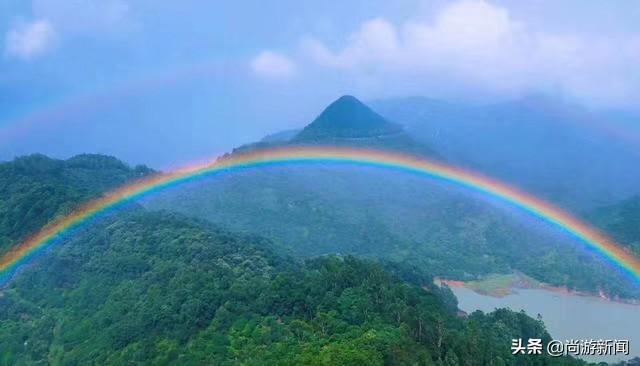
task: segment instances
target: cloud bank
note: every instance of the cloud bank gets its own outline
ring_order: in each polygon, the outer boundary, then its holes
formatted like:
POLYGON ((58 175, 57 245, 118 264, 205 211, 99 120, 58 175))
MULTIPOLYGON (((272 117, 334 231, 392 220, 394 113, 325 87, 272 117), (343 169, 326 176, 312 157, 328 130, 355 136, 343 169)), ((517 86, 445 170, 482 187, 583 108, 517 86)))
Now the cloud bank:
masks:
POLYGON ((373 79, 383 84, 392 84, 401 79, 442 79, 444 75, 455 82, 494 93, 508 93, 532 91, 554 91, 595 103, 632 102, 640 92, 640 72, 637 67, 640 62, 640 34, 611 38, 577 34, 558 34, 536 29, 512 17, 508 9, 480 0, 463 0, 445 6, 430 20, 410 20, 397 25, 381 17, 365 21, 352 33, 346 36, 343 47, 331 49, 320 40, 310 37, 301 40, 302 53, 311 64, 324 68, 340 70, 360 79, 373 79))

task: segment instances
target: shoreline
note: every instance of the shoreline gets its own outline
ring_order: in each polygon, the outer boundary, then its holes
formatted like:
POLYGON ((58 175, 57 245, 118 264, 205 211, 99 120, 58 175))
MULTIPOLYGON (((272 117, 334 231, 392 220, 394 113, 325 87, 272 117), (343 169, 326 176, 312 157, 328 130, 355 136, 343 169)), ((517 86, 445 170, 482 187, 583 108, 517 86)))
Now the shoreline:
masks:
POLYGON ((540 289, 555 293, 564 296, 576 296, 593 298, 599 300, 631 305, 640 305, 640 299, 634 299, 614 298, 606 296, 603 292, 594 293, 590 292, 571 290, 564 286, 555 286, 534 280, 522 274, 512 274, 508 275, 496 275, 496 277, 507 283, 496 286, 492 286, 490 282, 496 279, 488 276, 486 279, 468 282, 434 277, 434 283, 439 286, 445 285, 449 287, 466 288, 482 295, 500 298, 517 293, 517 289, 540 289))

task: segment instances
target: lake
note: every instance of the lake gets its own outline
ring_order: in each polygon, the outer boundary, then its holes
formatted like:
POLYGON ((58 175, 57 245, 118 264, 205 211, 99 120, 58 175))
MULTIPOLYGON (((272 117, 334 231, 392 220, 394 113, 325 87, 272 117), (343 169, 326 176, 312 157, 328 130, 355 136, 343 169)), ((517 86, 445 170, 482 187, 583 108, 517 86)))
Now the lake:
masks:
POLYGON ((516 293, 501 297, 481 295, 465 287, 451 287, 459 302, 459 308, 468 313, 478 310, 489 312, 496 308, 507 307, 516 311, 524 310, 527 314, 535 318, 539 312, 552 338, 560 340, 573 339, 629 339, 630 356, 604 357, 600 356, 585 358, 591 361, 605 361, 610 362, 640 356, 640 305, 625 304, 595 297, 561 294, 552 291, 541 289, 518 289, 516 293))

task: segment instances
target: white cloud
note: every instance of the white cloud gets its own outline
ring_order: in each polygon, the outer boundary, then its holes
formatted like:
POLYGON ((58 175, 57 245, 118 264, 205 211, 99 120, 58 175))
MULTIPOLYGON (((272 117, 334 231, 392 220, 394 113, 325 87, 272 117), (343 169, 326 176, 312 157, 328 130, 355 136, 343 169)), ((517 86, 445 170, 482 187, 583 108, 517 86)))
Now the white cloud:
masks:
POLYGON ((32 59, 48 51, 52 46, 55 40, 55 30, 53 26, 48 20, 41 19, 30 22, 21 22, 16 24, 13 28, 8 31, 5 41, 5 49, 7 54, 11 56, 27 60, 32 59))
POLYGON ((281 80, 290 78, 294 76, 296 72, 296 65, 291 59, 281 54, 268 50, 262 52, 251 61, 251 70, 257 75, 264 78, 281 80))
POLYGON ((137 26, 132 16, 129 4, 124 0, 85 0, 79 1, 57 0, 32 0, 31 4, 33 21, 18 20, 8 32, 5 39, 5 50, 8 55, 27 60, 32 59, 43 54, 51 49, 56 40, 60 40, 69 36, 85 35, 102 36, 123 34, 137 26))
POLYGON ((349 36, 349 45, 339 52, 334 53, 327 49, 320 41, 313 39, 307 39, 303 40, 303 48, 318 62, 323 65, 339 68, 352 68, 359 67, 364 62, 379 62, 392 63, 399 50, 399 42, 397 32, 394 26, 382 18, 377 18, 363 23, 359 30, 349 36))
POLYGON ((425 80, 446 76, 453 81, 499 93, 533 90, 558 90, 582 99, 595 100, 605 103, 612 101, 631 100, 640 92, 640 74, 636 65, 640 64, 640 53, 637 52, 640 36, 623 39, 601 38, 576 34, 555 34, 536 29, 513 18, 507 9, 482 0, 461 0, 442 8, 431 21, 415 20, 395 24, 381 17, 362 23, 357 30, 348 36, 343 47, 333 51, 318 39, 307 38, 302 41, 303 53, 319 66, 351 72, 356 78, 363 76, 385 80, 387 84, 397 82, 399 77, 414 80, 422 76, 425 80))
POLYGON ((83 0, 79 1, 59 0, 32 0, 32 7, 34 16, 49 19, 52 24, 62 33, 99 34, 117 34, 127 30, 136 25, 132 15, 131 7, 128 2, 124 0, 83 0))

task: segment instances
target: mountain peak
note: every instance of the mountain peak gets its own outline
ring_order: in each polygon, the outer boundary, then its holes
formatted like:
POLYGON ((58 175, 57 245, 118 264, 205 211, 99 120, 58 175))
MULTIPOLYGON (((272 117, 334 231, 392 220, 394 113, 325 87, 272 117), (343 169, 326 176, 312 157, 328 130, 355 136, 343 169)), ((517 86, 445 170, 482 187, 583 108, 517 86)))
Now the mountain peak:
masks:
POLYGON ((336 100, 327 107, 313 122, 308 125, 296 136, 296 140, 315 140, 325 138, 351 138, 372 137, 393 134, 403 130, 399 125, 390 122, 375 112, 355 97, 350 95, 344 95, 336 100))
POLYGON ((358 103, 362 104, 355 96, 349 95, 344 95, 340 97, 333 103, 358 103))

